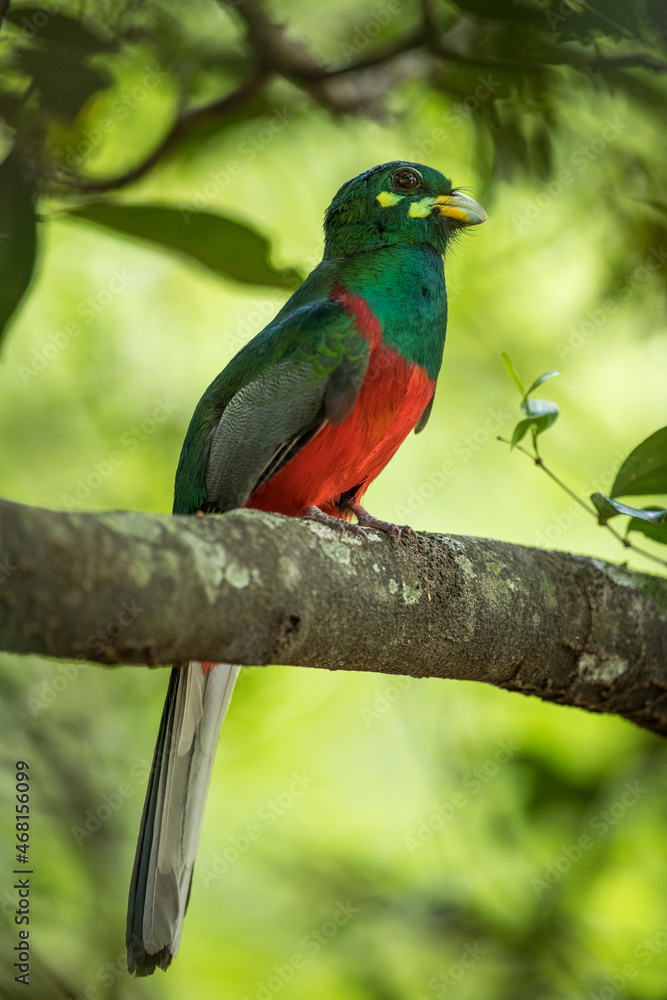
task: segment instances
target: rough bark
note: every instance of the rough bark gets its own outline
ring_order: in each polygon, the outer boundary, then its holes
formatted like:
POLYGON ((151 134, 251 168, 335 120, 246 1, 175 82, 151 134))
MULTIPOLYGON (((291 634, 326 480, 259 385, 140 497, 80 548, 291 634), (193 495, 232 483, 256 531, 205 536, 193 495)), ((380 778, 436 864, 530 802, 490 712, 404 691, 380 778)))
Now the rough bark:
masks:
POLYGON ((158 664, 191 659, 261 665, 273 663, 481 681, 594 711, 619 714, 652 731, 667 734, 667 580, 589 558, 477 538, 428 535, 398 543, 373 531, 367 544, 358 535, 307 522, 245 509, 219 517, 169 517, 127 512, 92 514, 54 512, 0 501, 0 648, 9 651, 111 663, 158 664))

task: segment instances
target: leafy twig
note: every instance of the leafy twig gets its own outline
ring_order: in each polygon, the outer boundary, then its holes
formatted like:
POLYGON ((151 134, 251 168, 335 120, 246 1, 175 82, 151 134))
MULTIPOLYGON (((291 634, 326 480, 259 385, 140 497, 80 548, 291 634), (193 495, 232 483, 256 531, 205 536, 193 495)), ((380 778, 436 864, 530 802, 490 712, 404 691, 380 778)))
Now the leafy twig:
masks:
MULTIPOLYGON (((506 371, 521 395, 520 409, 525 416, 515 427, 510 441, 499 436, 499 440, 519 450, 538 466, 585 511, 595 517, 598 524, 605 527, 625 547, 662 566, 667 566, 667 562, 630 542, 627 536, 632 529, 648 533, 648 526, 658 526, 657 531, 662 531, 667 523, 667 511, 663 508, 636 508, 620 502, 617 496, 660 494, 667 486, 667 427, 658 430, 634 449, 621 466, 616 476, 609 496, 596 492, 591 495, 592 506, 583 500, 546 465, 539 451, 538 437, 552 426, 559 414, 559 405, 550 401, 531 398, 533 392, 551 378, 560 373, 554 369, 540 376, 526 390, 509 356, 503 351, 501 355, 506 371), (631 517, 624 537, 608 523, 610 517, 625 515, 631 517), (520 444, 529 430, 532 441, 533 454, 520 444)), ((658 535, 658 542, 667 542, 658 535)))
MULTIPOLYGON (((515 445, 515 449, 520 451, 530 459, 534 464, 540 468, 583 509, 594 517, 599 524, 604 527, 626 548, 662 566, 667 566, 667 561, 639 547, 622 535, 611 525, 606 521, 600 522, 598 512, 590 505, 580 497, 549 468, 539 454, 533 455, 521 445, 515 445)), ((511 441, 499 435, 498 440, 511 446, 511 441)))

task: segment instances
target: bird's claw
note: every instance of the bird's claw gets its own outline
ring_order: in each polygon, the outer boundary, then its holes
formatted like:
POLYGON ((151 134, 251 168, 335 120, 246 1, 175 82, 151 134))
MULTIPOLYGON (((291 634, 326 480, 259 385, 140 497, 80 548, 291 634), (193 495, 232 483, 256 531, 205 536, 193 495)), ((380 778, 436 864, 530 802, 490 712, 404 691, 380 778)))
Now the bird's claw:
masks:
POLYGON ((357 518, 359 525, 363 528, 373 528, 389 534, 398 542, 404 534, 411 537, 416 541, 418 536, 415 530, 410 525, 399 525, 383 520, 376 518, 358 504, 350 508, 357 518))
POLYGON ((418 540, 417 532, 409 525, 394 525, 392 526, 395 530, 392 534, 398 541, 405 535, 416 541, 418 540))
POLYGON ((398 525, 375 517, 359 505, 350 505, 347 509, 358 519, 356 524, 350 522, 326 513, 316 506, 307 507, 305 518, 328 526, 338 531, 339 535, 348 532, 361 537, 366 545, 370 545, 370 539, 365 529, 369 528, 381 531, 388 534, 398 542, 405 535, 410 537, 416 541, 418 536, 415 530, 409 525, 398 525))
POLYGON ((365 545, 370 545, 370 539, 363 526, 359 524, 355 524, 326 513, 316 506, 312 506, 307 508, 305 515, 305 519, 311 520, 317 523, 323 524, 336 530, 341 537, 346 531, 361 538, 365 545))

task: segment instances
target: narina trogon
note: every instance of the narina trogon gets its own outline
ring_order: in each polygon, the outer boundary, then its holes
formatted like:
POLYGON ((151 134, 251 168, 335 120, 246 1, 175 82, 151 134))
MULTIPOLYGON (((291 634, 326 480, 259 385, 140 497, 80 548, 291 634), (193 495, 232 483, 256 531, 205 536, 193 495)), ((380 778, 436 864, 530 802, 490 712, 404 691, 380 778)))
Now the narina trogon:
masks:
MULTIPOLYGON (((440 172, 419 164, 399 161, 378 166, 342 185, 326 213, 324 256, 319 264, 271 322, 238 353, 205 392, 191 419, 176 472, 174 514, 219 513, 242 506, 327 521, 341 527, 354 515, 360 528, 375 528, 399 536, 406 529, 372 517, 361 505, 364 493, 412 429, 421 431, 428 420, 442 359, 447 316, 443 257, 450 241, 460 228, 485 222, 485 212, 473 199, 455 190, 440 172)), ((234 665, 193 662, 172 670, 145 803, 130 890, 127 937, 129 971, 142 976, 167 968, 179 945, 216 744, 239 668, 234 665)))

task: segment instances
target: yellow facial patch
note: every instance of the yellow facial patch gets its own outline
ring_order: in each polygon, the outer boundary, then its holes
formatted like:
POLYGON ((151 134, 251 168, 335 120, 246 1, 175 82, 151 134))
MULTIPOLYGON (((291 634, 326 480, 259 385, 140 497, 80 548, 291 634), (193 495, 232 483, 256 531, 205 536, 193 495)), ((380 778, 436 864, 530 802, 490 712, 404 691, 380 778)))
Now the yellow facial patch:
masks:
POLYGON ((413 218, 424 218, 430 215, 434 207, 434 199, 431 197, 426 197, 411 203, 408 211, 408 215, 413 218))
POLYGON ((403 196, 387 191, 382 191, 376 198, 382 207, 388 207, 396 204, 403 199, 403 196))

